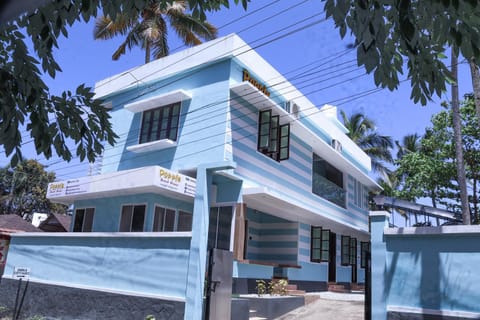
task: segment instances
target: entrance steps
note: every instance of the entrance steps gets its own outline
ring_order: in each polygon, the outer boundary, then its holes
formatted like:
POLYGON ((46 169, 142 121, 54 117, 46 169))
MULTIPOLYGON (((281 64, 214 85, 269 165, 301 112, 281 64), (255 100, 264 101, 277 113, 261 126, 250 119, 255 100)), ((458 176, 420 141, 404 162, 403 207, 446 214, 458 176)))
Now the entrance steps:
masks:
POLYGON ((354 292, 365 292, 365 285, 363 284, 352 283, 351 286, 351 291, 354 292))
POLYGON ((346 288, 345 285, 336 283, 334 282, 329 282, 328 285, 328 291, 332 292, 343 293, 350 293, 350 289, 346 288))
POLYGON ((307 291, 302 290, 298 290, 298 289, 297 285, 293 284, 288 284, 286 287, 286 294, 289 295, 300 296, 304 296, 306 292, 307 291))

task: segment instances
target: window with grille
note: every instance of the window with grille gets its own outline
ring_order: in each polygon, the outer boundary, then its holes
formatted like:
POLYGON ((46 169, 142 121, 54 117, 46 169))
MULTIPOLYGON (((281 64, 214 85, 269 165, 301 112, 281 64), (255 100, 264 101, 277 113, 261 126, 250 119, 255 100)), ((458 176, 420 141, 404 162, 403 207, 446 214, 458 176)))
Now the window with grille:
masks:
POLYGON ((139 142, 140 144, 159 140, 168 139, 174 141, 178 140, 177 139, 180 109, 181 102, 176 103, 154 109, 147 110, 143 112, 142 122, 139 142))
POLYGON ((318 227, 312 226, 311 229, 311 248, 310 253, 311 255, 310 260, 313 262, 329 262, 329 248, 330 234, 330 230, 324 229, 322 227, 318 227))
POLYGON ((341 239, 341 264, 344 265, 356 265, 357 247, 357 239, 349 236, 342 236, 341 239))

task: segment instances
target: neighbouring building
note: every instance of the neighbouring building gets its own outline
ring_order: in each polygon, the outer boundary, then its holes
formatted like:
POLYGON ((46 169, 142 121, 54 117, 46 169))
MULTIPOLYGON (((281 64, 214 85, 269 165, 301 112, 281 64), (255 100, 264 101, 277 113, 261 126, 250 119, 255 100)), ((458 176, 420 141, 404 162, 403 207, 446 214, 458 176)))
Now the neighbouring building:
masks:
POLYGON ((231 251, 233 257, 232 268, 233 292, 241 293, 254 291, 255 280, 283 276, 303 290, 326 290, 328 282, 348 284, 364 281, 363 249, 367 249, 370 237, 368 227, 368 192, 381 189, 369 176, 371 165, 369 157, 346 136, 347 130, 337 119, 335 106, 316 106, 236 35, 229 35, 115 75, 96 84, 96 93, 110 110, 112 126, 119 137, 114 147, 107 146, 103 155, 100 174, 49 184, 49 200, 75 206, 70 232, 49 237, 48 234, 13 237, 4 278, 11 274, 15 266, 30 267, 30 282, 132 295, 172 301, 178 316, 194 320, 201 311, 208 250, 215 248, 231 251), (48 247, 49 259, 36 259, 28 252, 48 247))

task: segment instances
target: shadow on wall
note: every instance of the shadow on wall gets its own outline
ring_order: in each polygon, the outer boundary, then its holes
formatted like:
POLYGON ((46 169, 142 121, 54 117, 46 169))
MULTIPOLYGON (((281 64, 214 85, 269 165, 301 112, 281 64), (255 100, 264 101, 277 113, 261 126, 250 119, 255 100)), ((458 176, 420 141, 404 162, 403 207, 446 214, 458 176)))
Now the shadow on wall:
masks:
MULTIPOLYGON (((422 235, 399 235, 385 235, 387 252, 386 257, 386 262, 384 295, 387 299, 387 306, 395 306, 415 308, 425 311, 432 310, 480 312, 478 301, 480 294, 477 284, 480 278, 476 270, 480 262, 479 251, 474 245, 480 240, 479 236, 469 236, 448 234, 422 235)), ((417 229, 418 233, 423 233, 421 229, 417 229)))

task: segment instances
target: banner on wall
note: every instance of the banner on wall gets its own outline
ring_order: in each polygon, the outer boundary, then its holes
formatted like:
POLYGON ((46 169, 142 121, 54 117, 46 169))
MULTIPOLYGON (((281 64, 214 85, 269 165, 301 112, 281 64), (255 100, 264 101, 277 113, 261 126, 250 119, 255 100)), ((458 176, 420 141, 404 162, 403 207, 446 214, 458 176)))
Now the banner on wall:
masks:
POLYGON ((195 196, 196 184, 196 179, 179 173, 162 168, 160 168, 159 171, 160 181, 159 185, 163 188, 176 192, 181 193, 186 195, 195 196))
POLYGON ((57 182, 49 183, 47 191, 47 198, 52 198, 80 194, 89 192, 90 182, 88 179, 82 178, 77 179, 73 179, 57 182))

